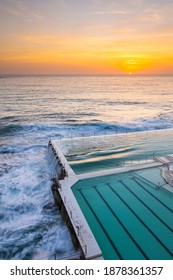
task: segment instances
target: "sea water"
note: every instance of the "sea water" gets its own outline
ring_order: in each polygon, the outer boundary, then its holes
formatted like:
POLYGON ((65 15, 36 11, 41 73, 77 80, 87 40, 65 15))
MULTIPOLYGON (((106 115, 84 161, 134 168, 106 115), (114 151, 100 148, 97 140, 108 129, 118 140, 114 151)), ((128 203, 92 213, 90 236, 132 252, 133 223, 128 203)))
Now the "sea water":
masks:
POLYGON ((51 191, 52 166, 47 150, 48 140, 66 137, 76 137, 86 135, 101 135, 117 133, 173 128, 173 78, 169 76, 5 76, 1 75, 0 80, 0 206, 0 259, 51 259, 55 255, 64 259, 67 255, 75 253, 68 231, 54 202, 51 191))

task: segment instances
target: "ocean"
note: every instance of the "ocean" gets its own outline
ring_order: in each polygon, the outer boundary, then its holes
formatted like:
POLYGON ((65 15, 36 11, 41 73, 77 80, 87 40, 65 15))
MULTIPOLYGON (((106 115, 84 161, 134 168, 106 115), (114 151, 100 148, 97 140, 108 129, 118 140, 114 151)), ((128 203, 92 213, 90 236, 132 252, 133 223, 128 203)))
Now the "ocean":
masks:
POLYGON ((69 233, 54 202, 51 190, 51 164, 48 153, 47 146, 49 140, 80 136, 101 135, 117 133, 126 133, 136 131, 144 131, 173 128, 173 76, 167 76, 52 76, 1 76, 0 81, 0 208, 0 259, 53 259, 55 254, 62 259, 68 255, 76 252, 72 244, 69 233))

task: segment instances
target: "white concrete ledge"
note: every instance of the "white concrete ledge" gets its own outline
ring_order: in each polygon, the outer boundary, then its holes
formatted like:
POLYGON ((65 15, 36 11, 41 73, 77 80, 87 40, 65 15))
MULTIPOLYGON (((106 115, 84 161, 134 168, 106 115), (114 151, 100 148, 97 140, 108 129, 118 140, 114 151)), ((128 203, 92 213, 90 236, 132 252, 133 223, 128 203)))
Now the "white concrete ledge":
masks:
POLYGON ((164 165, 163 164, 159 162, 151 162, 153 163, 149 163, 134 165, 126 167, 117 168, 111 169, 100 171, 89 173, 88 173, 77 175, 78 180, 82 180, 92 178, 99 177, 103 176, 116 174, 123 173, 131 171, 139 170, 149 168, 156 167, 164 165))
POLYGON ((71 222, 75 231, 77 237, 86 259, 103 259, 102 251, 101 250, 89 226, 87 222, 71 189, 72 185, 73 185, 78 181, 76 176, 73 176, 73 177, 65 179, 60 181, 61 187, 59 190, 59 192, 63 201, 65 207, 69 216, 71 222))

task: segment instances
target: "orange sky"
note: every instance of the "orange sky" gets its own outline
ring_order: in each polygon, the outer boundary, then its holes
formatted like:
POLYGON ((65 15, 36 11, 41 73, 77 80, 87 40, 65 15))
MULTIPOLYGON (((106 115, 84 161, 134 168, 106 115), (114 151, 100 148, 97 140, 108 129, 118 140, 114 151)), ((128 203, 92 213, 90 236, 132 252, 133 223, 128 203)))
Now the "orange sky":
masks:
POLYGON ((0 73, 27 74, 127 74, 130 72, 136 74, 173 74, 173 0, 164 0, 133 0, 129 1, 125 0, 118 1, 108 0, 90 0, 86 1, 76 0, 29 0, 0 0, 0 73))

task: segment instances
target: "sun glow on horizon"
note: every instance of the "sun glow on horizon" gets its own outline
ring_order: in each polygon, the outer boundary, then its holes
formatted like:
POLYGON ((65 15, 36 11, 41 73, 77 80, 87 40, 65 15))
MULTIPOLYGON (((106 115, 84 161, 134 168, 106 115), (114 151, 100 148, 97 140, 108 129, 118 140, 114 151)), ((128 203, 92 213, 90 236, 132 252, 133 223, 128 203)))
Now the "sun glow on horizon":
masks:
POLYGON ((129 3, 122 1, 118 3, 107 1, 101 5, 99 1, 90 0, 90 6, 87 2, 81 4, 77 7, 74 0, 68 2, 64 0, 59 1, 53 0, 51 6, 46 2, 39 4, 32 0, 31 1, 23 0, 21 5, 20 1, 10 1, 1 0, 0 11, 0 28, 1 32, 0 59, 0 73, 45 73, 49 74, 54 73, 61 74, 133 74, 155 74, 153 73, 173 74, 173 4, 166 0, 164 2, 164 7, 155 0, 151 3, 147 0, 143 0, 139 2, 129 3))

